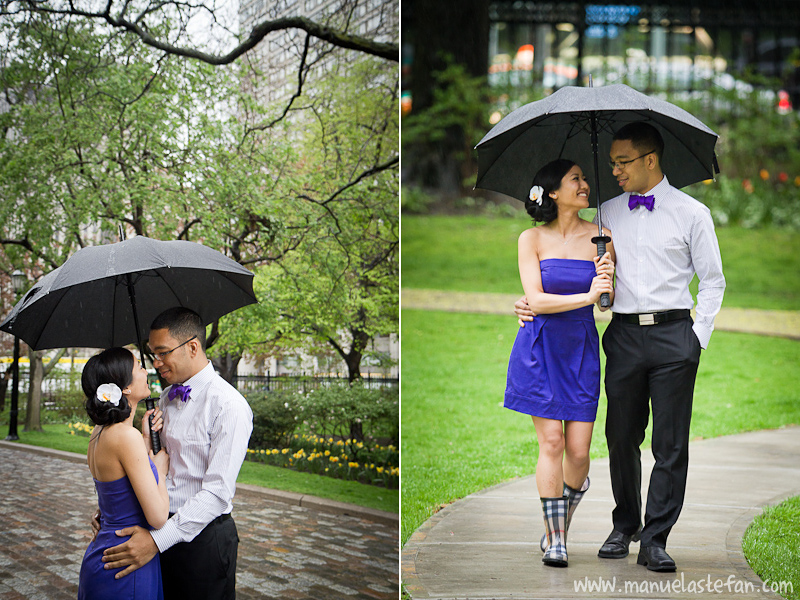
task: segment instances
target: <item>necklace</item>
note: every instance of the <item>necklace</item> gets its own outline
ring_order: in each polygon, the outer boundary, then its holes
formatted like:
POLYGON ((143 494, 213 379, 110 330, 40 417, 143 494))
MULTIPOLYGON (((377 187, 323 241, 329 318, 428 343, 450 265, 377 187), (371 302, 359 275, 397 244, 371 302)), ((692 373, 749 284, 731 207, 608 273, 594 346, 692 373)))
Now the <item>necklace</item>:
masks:
POLYGON ((568 237, 563 241, 563 245, 566 245, 573 239, 581 233, 579 230, 578 232, 574 233, 568 237))

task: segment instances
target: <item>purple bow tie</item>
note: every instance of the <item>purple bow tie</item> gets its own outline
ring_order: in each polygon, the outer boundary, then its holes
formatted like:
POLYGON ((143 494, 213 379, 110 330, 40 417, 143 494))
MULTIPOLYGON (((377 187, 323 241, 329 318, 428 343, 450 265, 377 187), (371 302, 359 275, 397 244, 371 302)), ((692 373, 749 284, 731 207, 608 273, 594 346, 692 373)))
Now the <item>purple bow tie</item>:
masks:
POLYGON ((174 400, 176 397, 180 396, 181 400, 185 402, 189 399, 191 390, 191 386, 177 385, 173 385, 168 392, 168 396, 170 401, 174 400))
POLYGON ((654 206, 654 195, 644 196, 631 194, 629 198, 628 204, 630 211, 640 205, 644 206, 648 211, 652 211, 654 206))

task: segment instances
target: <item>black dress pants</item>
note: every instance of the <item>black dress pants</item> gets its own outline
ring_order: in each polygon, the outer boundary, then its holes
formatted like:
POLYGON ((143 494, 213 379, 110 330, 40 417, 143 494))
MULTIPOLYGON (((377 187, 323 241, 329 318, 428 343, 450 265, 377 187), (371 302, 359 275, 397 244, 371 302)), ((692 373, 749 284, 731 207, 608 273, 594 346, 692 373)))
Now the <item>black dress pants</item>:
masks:
POLYGON ((666 547, 667 538, 682 509, 685 493, 688 465, 688 447, 694 385, 701 351, 700 343, 692 329, 693 321, 687 318, 654 325, 637 325, 613 319, 602 338, 606 358, 605 386, 608 403, 606 427, 612 486, 616 506, 612 514, 615 529, 628 535, 635 533, 641 522, 641 458, 640 447, 648 424, 651 401, 653 418, 652 447, 655 462, 650 481, 641 544, 666 547))
POLYGON ((190 542, 178 543, 161 554, 161 566, 164 596, 165 600, 233 600, 235 596, 235 579, 238 543, 238 536, 235 524, 230 515, 222 515, 205 527, 201 533, 190 542))

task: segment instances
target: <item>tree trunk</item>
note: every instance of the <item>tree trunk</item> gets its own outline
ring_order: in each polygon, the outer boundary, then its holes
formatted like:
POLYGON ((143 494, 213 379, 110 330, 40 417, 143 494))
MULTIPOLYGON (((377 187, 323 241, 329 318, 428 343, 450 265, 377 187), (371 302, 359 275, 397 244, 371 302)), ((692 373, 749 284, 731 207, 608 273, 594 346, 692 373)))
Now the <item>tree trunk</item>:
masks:
POLYGON ((42 382, 52 371, 66 351, 66 349, 60 349, 45 367, 43 360, 45 352, 29 350, 30 368, 28 398, 24 431, 42 431, 41 418, 41 410, 42 382))
POLYGON ((238 369, 238 365, 242 357, 241 354, 234 355, 230 353, 225 353, 224 355, 211 359, 215 369, 217 370, 223 379, 232 384, 235 376, 237 375, 238 369))
MULTIPOLYGON (((348 370, 348 380, 350 385, 361 378, 360 365, 364 351, 367 346, 371 337, 364 332, 359 330, 350 330, 353 336, 353 340, 350 351, 344 357, 348 370)), ((359 441, 363 441, 363 425, 359 422, 350 422, 350 438, 359 441)))
POLYGON ((29 373, 29 384, 27 405, 24 431, 42 431, 41 420, 41 403, 42 391, 41 387, 44 376, 44 367, 42 357, 44 353, 41 351, 35 351, 31 349, 29 353, 30 366, 29 373))

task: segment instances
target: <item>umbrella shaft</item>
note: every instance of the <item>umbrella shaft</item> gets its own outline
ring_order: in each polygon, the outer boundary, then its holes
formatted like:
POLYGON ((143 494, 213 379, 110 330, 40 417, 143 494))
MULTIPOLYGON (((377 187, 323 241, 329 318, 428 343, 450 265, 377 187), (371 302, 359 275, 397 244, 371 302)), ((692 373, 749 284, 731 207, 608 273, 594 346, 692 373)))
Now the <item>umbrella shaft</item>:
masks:
MULTIPOLYGON (((152 413, 149 417, 150 433, 151 443, 152 449, 154 454, 156 454, 161 450, 161 446, 159 434, 152 430, 153 420, 153 416, 152 413)), ((155 408, 155 398, 147 398, 145 401, 146 408, 148 411, 155 408)))
POLYGON ((599 167, 598 161, 599 147, 597 128, 597 116, 595 111, 592 111, 590 119, 591 125, 591 141, 594 165, 595 185, 595 190, 597 206, 598 237, 603 237, 601 209, 600 184, 599 167))

